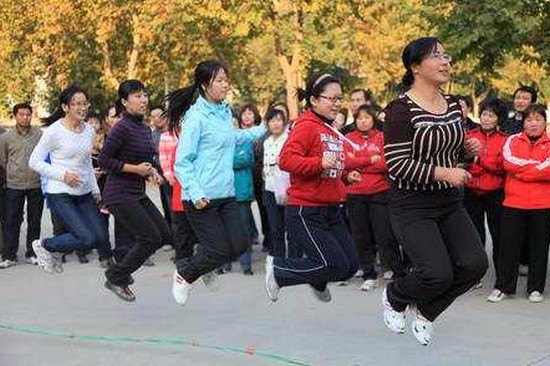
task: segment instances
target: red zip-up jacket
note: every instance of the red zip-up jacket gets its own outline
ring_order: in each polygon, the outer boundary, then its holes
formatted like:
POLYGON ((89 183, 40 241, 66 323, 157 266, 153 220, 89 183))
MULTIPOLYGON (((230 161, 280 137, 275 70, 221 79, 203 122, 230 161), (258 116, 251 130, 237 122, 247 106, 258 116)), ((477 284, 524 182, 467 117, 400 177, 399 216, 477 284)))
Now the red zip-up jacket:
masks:
POLYGON ((346 137, 358 145, 362 149, 356 151, 348 144, 345 145, 346 157, 346 173, 354 169, 361 173, 362 181, 351 184, 346 187, 347 194, 358 194, 369 195, 379 193, 388 190, 390 187, 388 180, 387 167, 384 155, 384 136, 382 132, 373 129, 367 137, 357 130, 346 134, 346 137), (376 155, 380 156, 380 160, 372 165, 371 158, 376 155))
POLYGON ((279 157, 279 167, 283 170, 289 172, 291 184, 287 191, 288 197, 287 204, 298 206, 323 206, 341 204, 345 199, 346 192, 342 176, 345 162, 344 143, 337 133, 327 126, 321 117, 309 110, 297 118, 279 157), (337 169, 322 169, 322 156, 331 154, 337 157, 337 169))
POLYGON ((504 168, 507 173, 505 184, 505 198, 503 204, 506 207, 522 209, 545 209, 550 208, 550 140, 546 132, 533 144, 524 133, 509 136, 503 148, 504 168))
POLYGON ((498 130, 488 135, 479 128, 468 132, 467 137, 477 139, 481 144, 481 149, 474 163, 470 164, 468 170, 472 174, 472 178, 467 182, 466 187, 479 193, 482 194, 503 188, 506 174, 503 167, 503 158, 502 151, 508 136, 498 130))

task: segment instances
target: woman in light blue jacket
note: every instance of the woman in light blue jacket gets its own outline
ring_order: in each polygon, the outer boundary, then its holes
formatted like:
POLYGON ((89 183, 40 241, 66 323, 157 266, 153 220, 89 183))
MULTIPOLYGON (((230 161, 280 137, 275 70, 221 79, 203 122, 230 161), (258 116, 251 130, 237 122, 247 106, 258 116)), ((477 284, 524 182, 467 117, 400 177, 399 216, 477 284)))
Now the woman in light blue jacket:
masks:
POLYGON ((259 138, 266 132, 265 126, 261 125, 250 129, 233 129, 230 105, 225 99, 229 90, 227 69, 218 61, 203 61, 195 69, 194 82, 191 86, 172 92, 168 97, 167 115, 172 125, 181 124, 181 137, 179 141, 175 166, 175 173, 183 188, 183 199, 187 216, 199 240, 199 246, 194 256, 186 263, 177 268, 174 274, 172 292, 177 304, 184 305, 193 283, 201 276, 209 289, 214 287, 215 277, 212 271, 221 266, 238 258, 246 249, 246 241, 245 234, 241 229, 239 209, 235 197, 233 163, 236 145, 259 138))

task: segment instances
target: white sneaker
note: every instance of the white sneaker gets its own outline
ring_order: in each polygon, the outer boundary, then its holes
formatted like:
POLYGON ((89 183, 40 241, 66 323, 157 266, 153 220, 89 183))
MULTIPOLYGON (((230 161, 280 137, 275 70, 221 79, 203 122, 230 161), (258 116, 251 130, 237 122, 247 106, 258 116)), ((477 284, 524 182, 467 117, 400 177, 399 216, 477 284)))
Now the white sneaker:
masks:
POLYGON ((34 265, 38 265, 38 262, 37 257, 33 256, 30 257, 26 258, 25 261, 28 264, 34 265))
POLYGON ((269 299, 274 302, 278 300, 278 295, 280 288, 276 281, 274 273, 273 260, 273 256, 268 255, 266 258, 265 267, 266 275, 265 280, 266 292, 269 299))
POLYGON ((376 279, 366 279, 360 288, 361 291, 365 291, 368 292, 374 290, 378 285, 378 280, 376 279))
POLYGON ((433 336, 433 323, 421 315, 419 311, 415 309, 414 314, 415 314, 411 325, 413 333, 416 338, 420 344, 424 346, 428 346, 432 342, 433 336))
POLYGON ((385 271, 383 275, 384 280, 389 281, 393 280, 394 275, 393 271, 389 270, 387 271, 385 271))
POLYGON ((384 323, 391 331, 395 333, 402 334, 405 332, 406 326, 405 322, 406 312, 398 312, 394 310, 388 300, 387 295, 387 290, 385 287, 382 294, 383 315, 384 323))
POLYGON ((533 291, 529 296, 529 301, 533 303, 538 303, 544 301, 544 297, 541 293, 537 291, 533 291))
POLYGON ((319 291, 312 287, 311 286, 312 291, 316 297, 319 301, 327 303, 331 301, 332 299, 330 291, 328 287, 329 286, 327 286, 324 291, 319 291))
POLYGON ((506 298, 506 294, 505 294, 501 291, 497 289, 494 289, 489 295, 486 300, 489 302, 496 303, 501 301, 506 298))
POLYGON ((215 272, 216 271, 212 271, 210 272, 205 274, 201 276, 201 279, 205 287, 209 290, 213 292, 219 291, 219 287, 218 276, 215 272))
POLYGON ((44 248, 41 240, 38 239, 34 241, 33 240, 32 245, 33 249, 37 257, 39 267, 43 269, 47 273, 52 274, 55 272, 54 267, 54 259, 51 253, 44 248))
POLYGON ((12 260, 7 259, 0 262, 0 268, 5 269, 16 265, 17 263, 16 261, 12 261, 12 260))
POLYGON ((193 285, 188 283, 184 278, 180 276, 177 270, 174 270, 173 281, 172 294, 176 302, 180 305, 185 305, 189 295, 191 289, 192 289, 193 285))
POLYGON ((353 277, 358 278, 362 278, 364 275, 364 271, 361 269, 359 269, 354 275, 353 277))

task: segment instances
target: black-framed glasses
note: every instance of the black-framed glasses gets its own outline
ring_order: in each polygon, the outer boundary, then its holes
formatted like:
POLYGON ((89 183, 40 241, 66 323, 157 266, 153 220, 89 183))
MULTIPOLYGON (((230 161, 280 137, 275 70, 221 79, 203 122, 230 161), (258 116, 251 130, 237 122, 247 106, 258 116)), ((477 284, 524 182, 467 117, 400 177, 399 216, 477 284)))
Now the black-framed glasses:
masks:
POLYGON ((437 59, 441 61, 445 61, 451 63, 453 62, 452 56, 447 53, 443 53, 439 52, 435 51, 437 52, 432 52, 430 55, 431 58, 433 58, 437 59))
POLYGON ((329 101, 334 104, 338 102, 342 103, 341 102, 343 101, 343 97, 341 96, 337 96, 331 97, 323 95, 320 95, 319 98, 323 98, 329 101))

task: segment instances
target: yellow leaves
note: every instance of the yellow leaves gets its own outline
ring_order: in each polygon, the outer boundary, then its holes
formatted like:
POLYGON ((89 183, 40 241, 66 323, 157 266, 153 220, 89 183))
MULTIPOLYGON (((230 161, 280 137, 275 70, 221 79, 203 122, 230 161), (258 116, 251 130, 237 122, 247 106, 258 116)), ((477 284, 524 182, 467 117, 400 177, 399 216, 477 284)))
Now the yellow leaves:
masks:
POLYGON ((547 63, 542 63, 540 59, 540 55, 531 47, 524 46, 520 51, 520 55, 505 54, 503 66, 496 69, 498 76, 490 79, 491 83, 494 87, 511 95, 517 87, 521 85, 531 85, 540 83, 544 79, 548 77, 549 68, 547 63))

